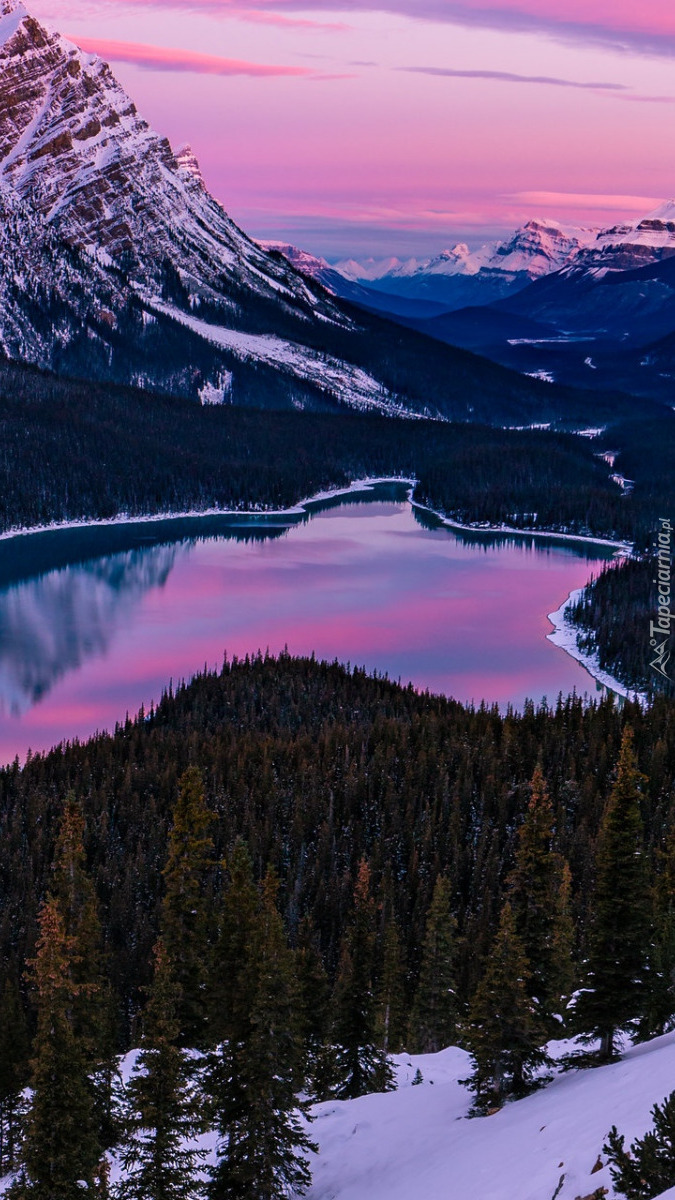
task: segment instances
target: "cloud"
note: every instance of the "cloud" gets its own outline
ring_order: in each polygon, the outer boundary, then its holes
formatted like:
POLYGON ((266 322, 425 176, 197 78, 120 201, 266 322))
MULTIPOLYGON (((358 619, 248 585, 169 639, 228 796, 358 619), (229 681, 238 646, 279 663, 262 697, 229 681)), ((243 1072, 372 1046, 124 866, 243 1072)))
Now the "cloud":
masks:
MULTIPOLYGON (((600 43, 617 51, 663 56, 675 56, 675 7, 670 0, 650 0, 641 4, 636 0, 565 0, 564 4, 559 0, 482 0, 302 0, 302 12, 321 14, 367 12, 379 11, 410 18, 519 32, 543 33, 560 40, 590 43, 600 43)), ((276 17, 297 11, 300 0, 255 0, 243 6, 235 0, 130 0, 134 4, 159 8, 172 8, 213 13, 222 16, 235 16, 245 11, 276 17)))
POLYGON ((315 71, 304 67, 260 64, 214 56, 192 51, 136 43, 81 37, 69 38, 87 53, 94 53, 107 60, 129 63, 154 70, 230 76, 277 77, 316 77, 315 71))
POLYGON ((624 212, 634 212, 643 213, 652 209, 662 202, 662 198, 626 195, 572 193, 541 191, 524 191, 505 195, 504 199, 513 200, 530 205, 558 209, 593 209, 624 212))
POLYGON ((234 18, 252 23, 292 29, 331 32, 342 32, 347 31, 351 28, 346 22, 328 22, 290 16, 277 12, 253 8, 227 8, 227 15, 234 18))
POLYGON ((603 90, 615 92, 622 92, 627 90, 625 85, 619 83, 605 82, 583 82, 547 76, 532 76, 494 70, 441 68, 432 66, 426 67, 407 66, 396 69, 403 71, 441 77, 493 80, 503 82, 548 85, 566 88, 590 90, 603 90))

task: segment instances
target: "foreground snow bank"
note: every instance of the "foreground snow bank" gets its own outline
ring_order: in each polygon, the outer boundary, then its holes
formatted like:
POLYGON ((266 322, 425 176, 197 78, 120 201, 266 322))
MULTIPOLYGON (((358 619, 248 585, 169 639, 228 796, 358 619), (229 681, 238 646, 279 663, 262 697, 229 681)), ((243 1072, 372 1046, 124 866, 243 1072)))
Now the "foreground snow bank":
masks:
MULTIPOLYGON (((595 1171, 606 1135, 614 1123, 630 1141, 651 1127, 650 1109, 675 1088, 675 1033, 629 1050, 621 1062, 597 1069, 578 1070, 558 1074, 545 1088, 489 1117, 467 1119, 472 1097, 458 1081, 470 1074, 468 1055, 454 1047, 432 1056, 399 1056, 396 1061, 400 1087, 397 1092, 317 1105, 311 1134, 321 1148, 311 1163, 315 1179, 307 1200, 460 1200, 542 1200, 587 1198, 600 1187, 607 1188, 607 1200, 616 1197, 607 1165, 595 1171), (419 1086, 410 1086, 418 1067, 425 1081, 419 1086)), ((675 1200, 675 1189, 661 1199, 675 1200)))

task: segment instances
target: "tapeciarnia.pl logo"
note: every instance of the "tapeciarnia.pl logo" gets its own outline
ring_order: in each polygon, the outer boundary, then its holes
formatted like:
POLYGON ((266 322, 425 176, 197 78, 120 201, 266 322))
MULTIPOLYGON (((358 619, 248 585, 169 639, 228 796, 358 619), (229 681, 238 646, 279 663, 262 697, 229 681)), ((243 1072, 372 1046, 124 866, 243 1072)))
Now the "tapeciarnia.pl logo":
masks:
POLYGON ((671 612, 672 600, 672 540, 673 532, 670 519, 662 518, 659 523, 660 527, 657 535, 656 548, 657 574, 654 581, 657 585, 658 607, 658 615, 656 621, 650 621, 650 644, 653 656, 650 662, 650 667, 670 683, 672 679, 667 670, 670 657, 671 622, 675 621, 675 613, 671 612))

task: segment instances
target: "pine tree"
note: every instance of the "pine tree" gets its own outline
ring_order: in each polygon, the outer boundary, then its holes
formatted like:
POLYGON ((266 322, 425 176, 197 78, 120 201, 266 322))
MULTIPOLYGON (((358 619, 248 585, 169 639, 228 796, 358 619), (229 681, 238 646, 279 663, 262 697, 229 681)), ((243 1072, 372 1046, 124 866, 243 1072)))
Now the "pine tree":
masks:
POLYGON ((73 979, 78 965, 58 902, 51 898, 41 908, 36 956, 31 965, 31 976, 37 1008, 37 1030, 34 1043, 31 1081, 32 1097, 26 1123, 26 1135, 22 1155, 23 1174, 16 1194, 38 1200, 74 1200, 90 1193, 101 1154, 94 1115, 92 1091, 87 1071, 88 1057, 82 1038, 75 1033, 74 1011, 82 994, 73 979))
POLYGON ((75 1032, 92 1063, 96 1062, 104 1022, 102 936, 95 890, 90 874, 87 870, 84 844, 85 820, 81 806, 72 793, 66 798, 60 822, 55 851, 50 892, 57 902, 64 921, 65 933, 72 945, 71 967, 76 998, 73 1017, 75 1032))
POLYGON ((303 1049, 304 1073, 308 1088, 317 1099, 323 1099, 329 1090, 331 1081, 332 1056, 327 1045, 330 1023, 330 983, 319 949, 318 938, 312 922, 308 917, 300 922, 297 947, 295 953, 295 972, 297 984, 297 1026, 303 1049))
POLYGON ((648 986, 639 1026, 638 1035, 642 1041, 663 1034, 671 1029, 675 1020, 675 831, 671 831, 664 851, 660 854, 661 868, 652 891, 653 901, 653 933, 648 949, 647 977, 648 986))
POLYGON ((456 1041, 458 1015, 454 971, 456 922, 452 912, 452 890, 448 876, 438 875, 426 921, 419 980, 414 1001, 411 1022, 411 1036, 413 1049, 419 1053, 434 1053, 456 1041))
POLYGON ((379 986, 377 990, 377 1010, 376 1029, 378 1043, 385 1055, 400 1052, 405 1038, 406 1021, 405 973, 401 940, 395 917, 391 916, 386 923, 382 940, 382 963, 379 986))
POLYGON ((589 950, 588 985, 579 997, 578 1018, 587 1035, 600 1038, 600 1055, 604 1060, 613 1057, 616 1032, 629 1027, 640 1015, 645 1003, 645 985, 647 950, 649 942, 649 893, 647 882, 640 800, 644 778, 637 770, 631 730, 626 729, 623 736, 616 779, 604 811, 599 835, 596 862, 597 872, 589 950))
POLYGON ((209 1200, 284 1200, 289 1194, 302 1195, 312 1181, 306 1155, 315 1149, 301 1123, 308 1107, 297 1099, 295 1092, 303 1050, 296 1019, 297 988, 293 961, 276 904, 277 880, 271 872, 265 880, 253 932, 240 973, 245 995, 253 997, 248 1017, 237 1029, 237 1037, 224 1042, 212 1059, 209 1080, 213 1113, 219 1135, 217 1164, 212 1170, 208 1190, 209 1200))
POLYGON ((612 1179, 616 1190, 628 1200, 650 1200, 675 1186, 675 1091, 661 1105, 655 1105, 652 1112, 655 1127, 633 1143, 628 1152, 625 1148, 625 1138, 612 1126, 604 1150, 608 1157, 612 1179))
POLYGON ((536 1000, 539 1010, 551 1033, 556 1032, 555 1019, 563 1007, 561 1001, 569 994, 572 984, 572 963, 573 927, 570 911, 570 872, 565 860, 553 848, 553 809, 542 772, 538 765, 531 780, 531 797, 518 837, 515 866, 508 881, 509 898, 516 922, 516 929, 530 966, 530 972, 526 984, 529 995, 536 1000))
POLYGON ((66 935, 72 945, 71 968, 74 988, 73 1030, 87 1061, 101 1143, 106 1150, 115 1143, 119 1131, 117 1120, 117 1093, 119 1078, 116 1054, 117 1007, 105 970, 102 933, 94 884, 87 868, 84 842, 85 820, 81 805, 72 793, 66 798, 59 828, 52 871, 51 893, 57 901, 64 918, 66 935))
POLYGON ((163 944, 160 940, 154 950, 155 963, 154 976, 145 1017, 145 1026, 141 1049, 127 1088, 127 1139, 121 1155, 125 1176, 115 1193, 119 1200, 194 1200, 203 1193, 203 1180, 199 1165, 205 1154, 194 1145, 194 1139, 202 1128, 194 1079, 194 1066, 189 1054, 179 1046, 179 1022, 180 994, 170 958, 163 944))
POLYGON ((370 892, 370 872, 366 862, 362 859, 356 881, 351 923, 342 941, 340 963, 334 998, 335 1010, 334 1040, 336 1049, 336 1082, 334 1093, 337 1098, 350 1099, 370 1092, 390 1090, 393 1086, 393 1076, 385 1054, 377 1046, 376 1008, 373 981, 375 962, 375 905, 370 892))
POLYGON ((543 1045, 546 1033, 543 1023, 527 991, 526 982, 529 977, 530 967, 517 933, 513 911, 508 901, 502 909, 499 927, 488 961, 486 971, 474 997, 470 1010, 467 1041, 475 1064, 471 1084, 476 1095, 477 1106, 482 1109, 500 1105, 507 1096, 522 1094, 532 1082, 532 1071, 548 1062, 543 1045))
POLYGON ((255 981, 249 968, 250 950, 258 934, 259 893, 254 881, 251 857, 245 844, 239 839, 233 849, 228 865, 228 879, 220 920, 220 928, 213 955, 209 997, 211 1040, 215 1043, 242 1040, 247 1034, 254 995, 255 981))
POLYGON ((25 1107, 22 1093, 29 1080, 29 1064, 30 1044, 24 1007, 18 982, 14 976, 8 975, 5 981, 0 1002, 0 1175, 15 1171, 20 1147, 21 1128, 25 1107))
POLYGON ((179 1017, 183 1045, 190 1046, 202 1045, 206 1036, 206 1013, 210 926, 209 886, 214 868, 214 849, 209 830, 213 817, 206 804, 202 777, 198 768, 188 768, 181 778, 169 838, 167 862, 164 870, 165 892, 161 915, 161 936, 174 966, 181 997, 179 1017))

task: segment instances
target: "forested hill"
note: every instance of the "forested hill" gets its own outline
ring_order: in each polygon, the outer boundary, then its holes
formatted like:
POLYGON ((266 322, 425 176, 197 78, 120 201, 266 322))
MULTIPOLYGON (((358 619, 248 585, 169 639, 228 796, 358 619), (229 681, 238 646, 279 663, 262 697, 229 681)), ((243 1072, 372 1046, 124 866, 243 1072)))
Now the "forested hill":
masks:
POLYGON ((628 703, 621 712, 608 700, 590 708, 570 696, 551 710, 528 708, 522 716, 470 708, 343 667, 283 656, 229 664, 218 674, 204 674, 163 699, 155 711, 82 745, 62 747, 0 773, 0 962, 19 972, 34 949, 36 909, 49 884, 55 834, 65 795, 72 789, 85 808, 87 854, 101 904, 112 980, 127 1022, 137 1009, 148 974, 163 885, 161 873, 179 778, 191 764, 203 772, 208 809, 213 812, 215 906, 220 885, 218 865, 239 836, 248 844, 258 878, 272 865, 281 875, 281 909, 292 939, 306 916, 316 929, 327 969, 334 972, 360 860, 368 859, 376 896, 398 923, 404 947, 406 988, 414 989, 427 911, 438 874, 448 872, 458 927, 457 974, 461 999, 466 1001, 480 976, 513 860, 515 834, 528 804, 532 774, 540 762, 552 799, 557 850, 569 860, 576 919, 575 971, 580 974, 587 938, 597 832, 617 764, 623 727, 633 724, 640 767, 650 776, 643 802, 645 845, 653 881, 666 866, 659 847, 672 822, 675 770, 675 705, 663 698, 647 713, 628 703))
POLYGON ((540 430, 511 430, 479 425, 400 420, 367 415, 306 413, 200 406, 190 401, 109 385, 67 381, 0 361, 0 530, 74 520, 189 510, 283 508, 317 492, 368 475, 418 477, 417 499, 458 519, 593 534, 647 543, 663 506, 675 495, 675 417, 666 412, 650 423, 615 424, 598 440, 540 430), (617 468, 636 482, 629 495, 610 479, 610 467, 596 455, 604 449, 620 450, 617 468))

